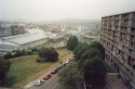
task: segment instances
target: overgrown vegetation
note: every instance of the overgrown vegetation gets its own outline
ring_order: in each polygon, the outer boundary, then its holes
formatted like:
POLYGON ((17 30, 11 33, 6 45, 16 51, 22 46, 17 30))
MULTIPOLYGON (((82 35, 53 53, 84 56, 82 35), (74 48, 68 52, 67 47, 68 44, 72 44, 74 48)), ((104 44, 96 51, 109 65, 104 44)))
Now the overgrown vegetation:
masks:
POLYGON ((81 72, 78 67, 78 64, 74 62, 74 63, 68 65, 64 67, 63 71, 59 73, 60 78, 59 83, 60 81, 61 85, 64 85, 60 87, 62 88, 60 89, 78 89, 78 88, 81 84, 83 80, 83 76, 82 76, 81 72))
POLYGON ((60 49, 57 49, 57 51, 59 55, 59 60, 56 62, 40 62, 42 63, 36 62, 37 57, 38 58, 39 58, 37 53, 33 55, 21 56, 9 59, 10 60, 12 64, 11 63, 10 69, 8 75, 8 79, 9 77, 8 83, 9 87, 17 88, 18 89, 22 89, 20 88, 24 87, 24 85, 38 78, 43 75, 51 69, 55 68, 57 66, 66 61, 67 58, 71 58, 73 55, 74 54, 70 51, 64 48, 60 49))
POLYGON ((20 87, 22 87, 29 82, 33 81, 33 79, 35 79, 39 77, 40 75, 41 77, 41 74, 46 72, 47 70, 48 72, 49 67, 55 63, 39 63, 35 61, 38 57, 37 55, 30 55, 28 56, 24 56, 11 59, 10 59, 12 63, 11 68, 10 66, 10 70, 8 74, 9 79, 8 84, 8 86, 13 87, 20 89, 20 87))
POLYGON ((43 48, 39 51, 38 56, 39 54, 39 59, 36 60, 39 62, 54 62, 58 61, 58 57, 59 55, 55 49, 53 48, 43 48))
POLYGON ((71 36, 68 41, 67 46, 67 47, 69 50, 73 50, 77 45, 79 43, 77 37, 75 36, 71 36))
POLYGON ((6 53, 4 56, 5 59, 8 59, 18 57, 27 55, 31 55, 34 54, 34 53, 39 51, 39 49, 35 48, 27 48, 29 49, 25 49, 19 50, 20 49, 16 50, 15 50, 11 52, 6 53))
POLYGON ((4 86, 7 82, 7 76, 11 63, 10 64, 9 60, 4 60, 2 57, 0 60, 0 86, 4 86))
MULTIPOLYGON (((101 44, 97 42, 93 42, 90 44, 89 45, 85 43, 81 43, 77 41, 74 41, 69 40, 67 47, 68 48, 74 52, 75 56, 75 60, 71 65, 73 66, 68 68, 70 69, 67 71, 67 69, 63 70, 62 74, 67 76, 65 77, 60 75, 60 79, 64 82, 66 82, 63 84, 63 83, 61 84, 67 87, 68 88, 63 88, 66 89, 78 89, 73 86, 75 86, 77 82, 72 79, 73 78, 74 78, 74 76, 81 76, 81 78, 80 84, 82 84, 81 82, 84 81, 88 89, 103 89, 106 83, 106 71, 107 73, 104 62, 105 53, 104 49, 101 44), (77 64, 77 70, 74 69, 74 65, 75 67, 77 64), (67 82, 71 81, 70 82, 72 83, 66 83, 67 82), (74 83, 71 82, 74 81, 74 83), (65 71, 66 71, 68 72, 64 72, 65 71), (72 73, 74 74, 69 74, 72 73), (70 47, 71 45, 71 49, 70 47), (75 62, 75 65, 74 63, 75 62), (78 72, 80 73, 77 73, 78 72), (68 79, 69 78, 71 79, 68 79)), ((75 37, 74 37, 74 40, 78 39, 75 37)), ((75 77, 79 79, 80 77, 75 77)), ((73 37, 69 38, 72 39, 73 39, 73 37)))
POLYGON ((102 62, 100 58, 96 57, 95 57, 91 59, 87 59, 82 66, 81 71, 82 71, 84 75, 84 79, 86 83, 88 89, 104 89, 104 87, 106 83, 106 69, 103 62, 102 62))

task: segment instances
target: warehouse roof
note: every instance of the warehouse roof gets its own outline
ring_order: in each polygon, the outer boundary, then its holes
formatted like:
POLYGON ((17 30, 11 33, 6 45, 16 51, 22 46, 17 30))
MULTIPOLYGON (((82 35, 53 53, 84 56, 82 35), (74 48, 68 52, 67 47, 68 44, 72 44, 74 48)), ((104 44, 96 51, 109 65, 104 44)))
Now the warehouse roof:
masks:
POLYGON ((21 45, 24 44, 34 41, 46 38, 48 36, 46 36, 44 31, 37 29, 27 29, 28 32, 27 33, 14 36, 4 37, 3 39, 7 41, 21 45))

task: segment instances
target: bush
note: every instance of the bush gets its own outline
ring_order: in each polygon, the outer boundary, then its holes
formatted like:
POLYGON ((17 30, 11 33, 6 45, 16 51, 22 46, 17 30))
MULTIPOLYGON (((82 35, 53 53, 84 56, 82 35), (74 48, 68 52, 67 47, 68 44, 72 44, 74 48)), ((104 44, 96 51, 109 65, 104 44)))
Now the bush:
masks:
POLYGON ((39 49, 37 48, 32 48, 32 50, 31 48, 32 52, 39 52, 39 49))
POLYGON ((13 53, 9 52, 4 55, 4 59, 7 59, 12 58, 12 54, 13 53))
POLYGON ((7 80, 7 76, 10 66, 11 63, 7 60, 1 59, 0 60, 0 86, 2 86, 6 84, 7 80))
POLYGON ((6 53, 4 56, 5 59, 9 59, 12 58, 26 55, 30 55, 33 54, 33 50, 29 49, 23 49, 21 50, 15 50, 11 52, 6 53))
POLYGON ((39 62, 37 63, 41 62, 40 58, 38 58, 37 57, 36 62, 39 62))
POLYGON ((40 49, 39 53, 40 61, 43 62, 41 61, 46 62, 46 61, 49 62, 53 62, 58 61, 58 55, 57 51, 53 48, 44 48, 40 49))

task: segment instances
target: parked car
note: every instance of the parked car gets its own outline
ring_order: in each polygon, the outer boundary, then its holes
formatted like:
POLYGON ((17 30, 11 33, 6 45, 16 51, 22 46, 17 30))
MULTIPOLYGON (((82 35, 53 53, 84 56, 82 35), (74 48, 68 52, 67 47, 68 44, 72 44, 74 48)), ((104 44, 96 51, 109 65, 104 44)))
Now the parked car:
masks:
POLYGON ((50 74, 46 75, 48 76, 43 77, 43 80, 48 80, 53 76, 50 74))
POLYGON ((40 86, 41 85, 41 81, 40 80, 36 80, 32 82, 34 86, 40 86))
POLYGON ((56 69, 52 71, 51 74, 55 74, 59 71, 56 69))

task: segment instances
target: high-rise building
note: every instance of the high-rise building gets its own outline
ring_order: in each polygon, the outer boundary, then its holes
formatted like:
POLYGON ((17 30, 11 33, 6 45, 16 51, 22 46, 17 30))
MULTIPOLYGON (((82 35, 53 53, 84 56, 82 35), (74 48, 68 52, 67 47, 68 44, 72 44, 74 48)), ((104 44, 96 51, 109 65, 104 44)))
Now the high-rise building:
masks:
POLYGON ((127 12, 129 13, 124 13, 115 15, 102 17, 102 25, 101 38, 101 42, 105 49, 105 61, 110 65, 119 73, 121 77, 124 81, 129 87, 131 89, 135 89, 135 12, 127 12))

